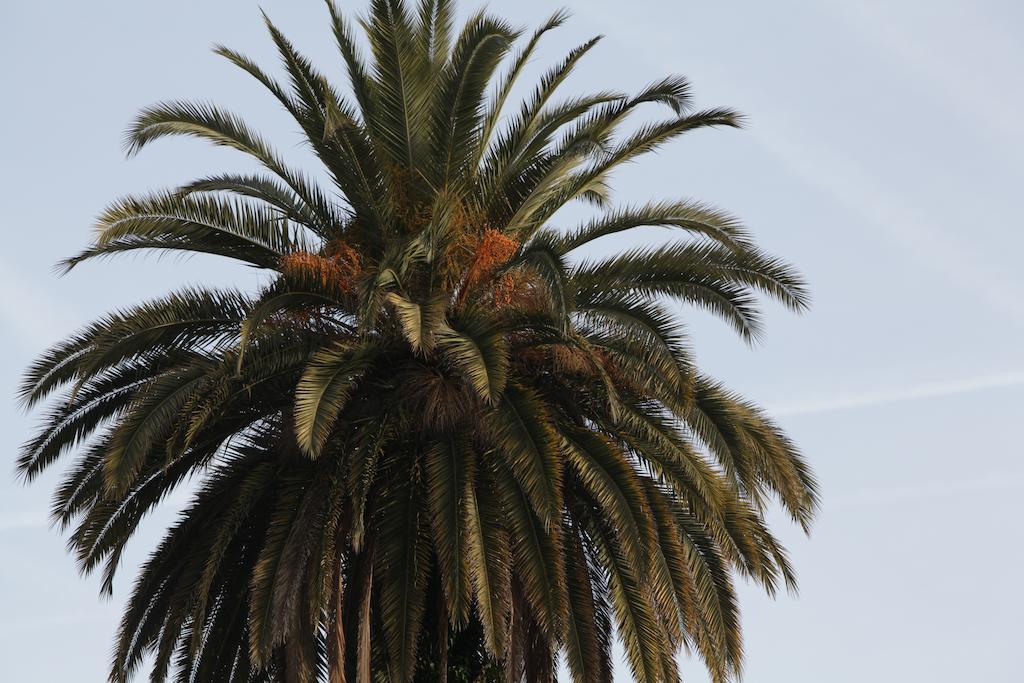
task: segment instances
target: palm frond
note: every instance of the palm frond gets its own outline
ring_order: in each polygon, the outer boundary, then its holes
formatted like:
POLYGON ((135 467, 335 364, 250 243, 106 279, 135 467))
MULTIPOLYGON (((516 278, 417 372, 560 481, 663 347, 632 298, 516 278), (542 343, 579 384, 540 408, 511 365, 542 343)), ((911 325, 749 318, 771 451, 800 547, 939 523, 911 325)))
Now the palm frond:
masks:
POLYGON ((295 390, 295 427, 299 445, 308 456, 315 457, 319 455, 339 414, 345 406, 358 381, 374 361, 379 350, 372 346, 353 346, 346 341, 324 349, 313 356, 295 390))

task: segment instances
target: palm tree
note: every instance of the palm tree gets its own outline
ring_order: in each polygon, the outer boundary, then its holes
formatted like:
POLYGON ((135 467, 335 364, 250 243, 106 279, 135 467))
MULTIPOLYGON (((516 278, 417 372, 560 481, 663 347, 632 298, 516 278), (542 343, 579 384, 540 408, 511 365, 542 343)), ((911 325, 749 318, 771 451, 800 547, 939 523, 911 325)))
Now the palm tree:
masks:
POLYGON ((291 167, 239 117, 212 105, 168 101, 143 110, 127 134, 129 154, 166 136, 191 136, 240 151, 262 165, 258 174, 213 174, 168 191, 119 199, 101 215, 94 242, 64 266, 137 250, 211 253, 251 265, 267 276, 259 292, 194 287, 106 316, 44 353, 28 370, 20 395, 29 407, 51 398, 42 427, 20 455, 19 472, 29 480, 62 457, 77 452, 56 492, 53 511, 84 571, 100 570, 109 592, 123 551, 142 518, 177 488, 192 481, 192 500, 141 569, 117 635, 110 680, 127 681, 150 656, 154 681, 552 681, 561 655, 575 682, 609 681, 612 635, 620 637, 637 681, 677 681, 676 654, 684 645, 699 654, 717 682, 738 673, 742 649, 733 577, 745 576, 771 591, 795 581, 785 553, 764 523, 763 510, 775 500, 806 530, 816 506, 815 482, 797 450, 763 412, 697 370, 673 303, 696 304, 726 319, 746 341, 759 337, 758 294, 800 311, 807 304, 805 285, 788 265, 759 251, 735 219, 700 202, 672 201, 612 207, 608 182, 615 169, 693 129, 738 125, 738 114, 724 109, 694 111, 685 79, 670 76, 631 96, 610 91, 556 100, 555 93, 597 39, 579 46, 546 72, 517 110, 506 105, 541 37, 566 21, 558 12, 513 52, 520 32, 501 19, 478 12, 456 33, 450 0, 373 0, 362 26, 371 54, 364 57, 352 24, 329 4, 334 35, 349 77, 341 93, 267 20, 289 81, 285 86, 237 51, 215 50, 259 81, 294 119, 322 166, 315 178, 291 167), (673 228, 680 239, 604 257, 582 258, 579 251, 602 237, 644 226, 673 228), (570 230, 557 227, 557 210, 578 199, 596 206, 595 218, 570 230), (630 115, 648 105, 667 107, 668 117, 621 130, 630 115))

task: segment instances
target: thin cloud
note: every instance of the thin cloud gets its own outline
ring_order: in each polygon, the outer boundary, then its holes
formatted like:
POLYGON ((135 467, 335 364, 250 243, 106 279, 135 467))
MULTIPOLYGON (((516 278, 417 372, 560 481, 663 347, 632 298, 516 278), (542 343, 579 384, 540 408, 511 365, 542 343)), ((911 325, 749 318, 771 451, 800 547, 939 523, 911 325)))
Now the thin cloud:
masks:
POLYGON ((861 34, 904 62, 908 69, 930 85, 935 93, 945 99, 949 106, 966 118, 980 121, 982 130, 989 129, 997 132, 1001 153, 1005 153, 1006 141, 1018 141, 1020 133, 1018 102, 1006 95, 1015 91, 999 81, 999 66, 1019 61, 1020 57, 1015 45, 994 26, 986 25, 981 16, 971 10, 971 3, 965 3, 959 10, 961 24, 957 24, 958 34, 968 31, 975 37, 973 55, 965 61, 961 51, 950 50, 948 45, 928 42, 921 37, 929 35, 897 21, 899 9, 895 3, 879 2, 829 2, 822 4, 840 17, 844 25, 855 27, 861 34))
POLYGON ((877 488, 868 489, 828 499, 824 507, 824 513, 852 508, 862 509, 876 505, 907 503, 938 498, 948 498, 955 495, 974 494, 1003 489, 1019 489, 1024 483, 1024 472, 992 473, 985 476, 954 482, 936 482, 893 487, 877 488))
MULTIPOLYGON (((746 133, 780 161, 796 177, 835 201, 853 216, 858 217, 899 246, 919 264, 934 271, 963 290, 972 292, 992 308, 1019 320, 1024 320, 1024 286, 1015 275, 999 271, 968 243, 956 238, 932 219, 887 189, 868 171, 824 146, 814 144, 790 123, 795 113, 758 107, 757 126, 746 133)), ((608 32, 623 39, 631 36, 630 48, 652 66, 665 67, 661 43, 670 44, 676 38, 663 31, 662 40, 652 40, 649 34, 640 35, 636 22, 620 21, 626 17, 611 3, 595 0, 600 7, 604 22, 615 28, 608 32)), ((758 86, 723 70, 717 65, 702 65, 705 75, 715 75, 715 81, 723 93, 746 94, 742 99, 749 100, 751 88, 758 86)))
POLYGON ((858 215, 911 254, 916 262, 939 273, 952 283, 968 291, 972 291, 990 306, 1017 319, 1024 319, 1024 288, 1017 279, 995 268, 966 243, 937 228, 933 222, 886 190, 861 168, 821 147, 800 142, 795 135, 790 134, 782 116, 767 116, 762 113, 763 127, 768 133, 753 132, 757 141, 781 161, 800 179, 836 200, 854 215, 858 215))
POLYGON ((799 416, 881 406, 900 402, 931 399, 1000 388, 1020 386, 1024 385, 1024 371, 1011 371, 968 378, 929 382, 907 387, 897 387, 876 391, 823 397, 808 400, 770 405, 769 410, 773 416, 799 416))

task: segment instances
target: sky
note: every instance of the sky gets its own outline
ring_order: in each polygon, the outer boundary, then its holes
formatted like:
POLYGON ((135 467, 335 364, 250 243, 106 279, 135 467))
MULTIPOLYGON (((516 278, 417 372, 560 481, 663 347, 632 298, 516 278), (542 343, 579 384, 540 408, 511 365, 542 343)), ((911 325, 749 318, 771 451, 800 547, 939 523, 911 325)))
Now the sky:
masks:
MULTIPOLYGON (((809 538, 775 512, 770 520, 790 550, 800 581, 800 594, 766 598, 754 586, 741 589, 747 658, 744 679, 754 683, 1019 681, 1024 552, 1024 473, 1019 434, 1024 408, 1024 287, 1020 195, 1024 174, 1023 5, 1014 2, 921 0, 730 2, 576 0, 563 3, 575 17, 548 42, 533 72, 596 33, 607 36, 583 64, 565 92, 638 88, 671 72, 687 75, 699 106, 731 106, 748 116, 746 130, 697 132, 616 175, 616 203, 688 197, 705 200, 741 216, 762 246, 799 266, 813 289, 813 309, 800 317, 769 305, 765 341, 748 348, 722 323, 690 309, 681 309, 703 369, 768 408, 805 452, 822 483, 823 507, 809 538)), ((14 392, 21 371, 40 350, 102 313, 193 282, 256 286, 257 274, 211 259, 185 261, 132 258, 88 265, 58 279, 52 265, 85 245, 95 216, 114 198, 180 183, 212 171, 246 168, 236 155, 184 140, 161 143, 128 161, 122 152, 122 133, 136 110, 164 98, 213 100, 243 115, 292 159, 308 162, 291 125, 253 82, 208 49, 222 42, 273 68, 277 63, 254 1, 152 3, 106 0, 82 2, 5 2, 0 23, 0 201, 5 249, 0 250, 0 471, 0 654, 7 681, 104 681, 112 636, 132 572, 174 516, 174 502, 148 520, 127 556, 113 599, 100 599, 96 577, 82 578, 46 516, 55 472, 26 487, 13 476, 16 452, 36 423, 16 406, 14 392)), ((330 75, 342 74, 323 7, 317 0, 264 0, 262 9, 330 75)), ((537 25, 554 9, 547 0, 491 0, 489 8, 518 24, 537 25)), ((698 663, 686 660, 685 681, 707 681, 698 663)), ((342 0, 347 11, 362 10, 363 0, 342 0)), ((626 666, 619 666, 616 681, 630 681, 626 666)))

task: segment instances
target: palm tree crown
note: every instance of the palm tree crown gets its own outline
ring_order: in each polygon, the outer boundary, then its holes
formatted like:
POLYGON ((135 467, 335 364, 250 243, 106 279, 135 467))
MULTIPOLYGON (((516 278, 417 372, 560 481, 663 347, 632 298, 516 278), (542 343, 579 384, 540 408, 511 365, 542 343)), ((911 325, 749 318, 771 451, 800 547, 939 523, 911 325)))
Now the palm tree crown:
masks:
POLYGON ((697 652, 718 682, 738 673, 742 652, 733 577, 746 576, 770 591, 794 580, 786 555, 763 521, 764 508, 775 499, 806 529, 816 507, 815 482, 794 446, 761 411, 698 371, 673 304, 692 303, 725 318, 745 340, 759 336, 758 294, 801 311, 808 301, 804 284, 788 265, 759 251, 735 219, 702 203, 675 200, 614 208, 607 181, 618 167, 693 129, 739 123, 732 110, 694 111, 685 79, 666 77, 633 96, 610 92, 556 99, 556 92, 597 39, 577 47, 547 71, 518 108, 509 106, 510 94, 543 35, 565 22, 560 12, 525 39, 506 22, 481 11, 456 30, 450 0, 373 0, 362 26, 370 55, 347 19, 327 3, 349 83, 341 93, 267 20, 289 81, 285 85, 228 47, 215 50, 259 81, 294 119, 322 166, 321 181, 291 167, 239 117, 212 105, 168 101, 143 110, 127 133, 130 154, 162 137, 188 135, 243 152, 261 164, 259 174, 213 174, 168 191, 120 199, 101 215, 93 244, 64 265, 137 250, 196 252, 228 257, 269 273, 260 292, 192 287, 106 316, 44 353, 27 372, 21 395, 28 406, 53 397, 38 435, 23 448, 19 470, 28 480, 71 451, 77 452, 54 496, 54 517, 72 530, 70 545, 85 571, 100 570, 108 592, 124 548, 143 517, 185 481, 195 482, 192 500, 141 569, 117 636, 110 679, 127 681, 150 656, 154 681, 552 681, 560 654, 575 682, 610 681, 610 642, 617 633, 639 682, 677 681, 676 653, 684 645, 697 652), (578 256, 595 239, 644 226, 674 228, 680 239, 600 258, 578 256), (598 207, 592 220, 569 230, 556 225, 555 212, 577 199, 598 207), (665 107, 667 118, 622 129, 629 116, 646 104, 665 107))

